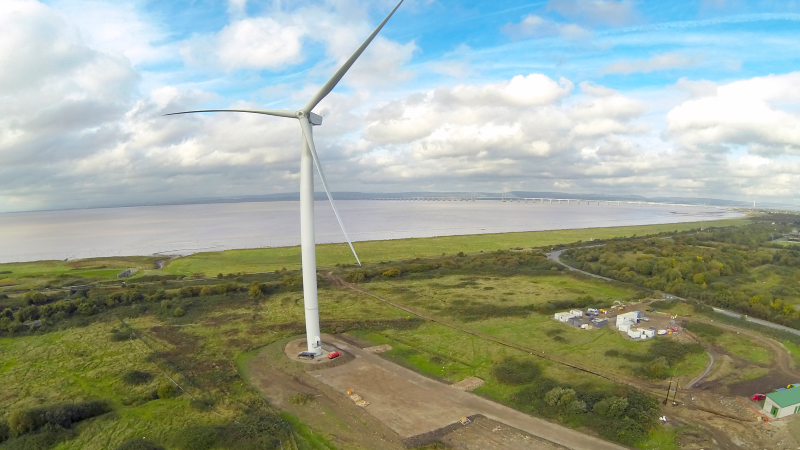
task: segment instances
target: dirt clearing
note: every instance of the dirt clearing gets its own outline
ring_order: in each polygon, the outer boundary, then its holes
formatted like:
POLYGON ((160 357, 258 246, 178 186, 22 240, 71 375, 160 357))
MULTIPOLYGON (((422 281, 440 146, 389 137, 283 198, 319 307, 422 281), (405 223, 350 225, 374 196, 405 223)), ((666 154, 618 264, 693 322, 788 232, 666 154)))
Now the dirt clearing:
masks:
POLYGON ((567 448, 542 439, 482 416, 476 416, 471 424, 458 428, 438 440, 453 449, 462 450, 528 450, 532 449, 541 450, 567 450, 567 448))

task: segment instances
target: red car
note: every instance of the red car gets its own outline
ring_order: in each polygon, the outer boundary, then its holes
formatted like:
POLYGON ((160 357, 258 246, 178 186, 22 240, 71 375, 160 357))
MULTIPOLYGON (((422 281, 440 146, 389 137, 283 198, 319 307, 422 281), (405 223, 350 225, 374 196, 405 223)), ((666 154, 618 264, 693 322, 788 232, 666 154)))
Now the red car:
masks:
POLYGON ((338 357, 342 355, 337 351, 333 351, 328 354, 328 358, 331 359, 337 358, 338 357))
POLYGON ((753 401, 758 401, 763 400, 767 397, 763 394, 754 394, 749 398, 753 401))

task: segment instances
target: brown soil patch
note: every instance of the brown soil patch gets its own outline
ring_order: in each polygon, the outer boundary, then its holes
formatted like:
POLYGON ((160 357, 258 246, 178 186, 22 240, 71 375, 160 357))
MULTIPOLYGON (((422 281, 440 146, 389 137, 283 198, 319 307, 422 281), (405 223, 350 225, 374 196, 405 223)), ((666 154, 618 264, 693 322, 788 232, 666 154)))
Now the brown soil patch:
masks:
POLYGON ((466 426, 457 426, 455 430, 439 439, 443 443, 454 449, 473 450, 564 450, 568 448, 542 439, 488 418, 479 415, 473 418, 473 422, 466 426))
POLYGON ((451 386, 459 390, 464 391, 471 391, 482 385, 485 381, 481 379, 476 377, 468 377, 461 381, 452 385, 451 386))
POLYGON ((233 329, 224 330, 219 332, 219 336, 230 337, 234 336, 239 335, 241 331, 237 328, 231 328, 233 329))
POLYGON ((285 340, 266 347, 246 363, 247 378, 262 394, 273 407, 296 416, 303 423, 322 434, 339 448, 359 450, 405 450, 406 448, 399 436, 341 393, 332 390, 312 375, 305 374, 304 367, 287 360, 284 355, 285 340), (314 395, 314 401, 303 405, 293 405, 288 398, 299 393, 314 395))
POLYGON ((167 326, 156 326, 149 329, 150 335, 152 337, 175 347, 176 352, 192 352, 198 348, 198 337, 182 332, 179 327, 167 326))
POLYGON ((370 353, 376 354, 383 353, 392 349, 391 345, 385 344, 384 345, 380 345, 371 347, 364 348, 363 350, 370 353))
POLYGON ((754 379, 731 384, 730 389, 731 394, 744 397, 748 397, 753 394, 758 393, 769 393, 778 388, 784 388, 789 384, 798 382, 797 376, 790 375, 779 372, 772 372, 767 375, 754 379))

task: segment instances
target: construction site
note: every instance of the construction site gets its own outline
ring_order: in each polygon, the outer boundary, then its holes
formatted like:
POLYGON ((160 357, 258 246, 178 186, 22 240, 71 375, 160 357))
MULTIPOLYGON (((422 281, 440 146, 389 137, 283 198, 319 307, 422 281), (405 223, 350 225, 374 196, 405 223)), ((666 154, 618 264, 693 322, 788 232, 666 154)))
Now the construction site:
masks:
MULTIPOLYGON (((273 404, 314 422, 305 411, 287 401, 292 394, 305 391, 317 399, 314 408, 342 419, 352 431, 368 429, 376 448, 408 448, 438 442, 460 449, 619 449, 626 447, 518 411, 472 393, 484 381, 475 377, 453 384, 420 374, 381 356, 393 348, 388 345, 372 346, 346 334, 325 337, 326 349, 340 353, 336 360, 294 361, 302 370, 290 377, 274 369, 266 369, 258 362, 278 351, 293 360, 298 344, 264 348, 249 364, 251 380, 273 404)), ((800 415, 780 413, 777 418, 765 406, 770 394, 800 380, 800 372, 795 369, 791 355, 782 344, 758 333, 718 323, 712 325, 769 350, 769 360, 758 362, 740 356, 685 329, 684 322, 713 323, 707 319, 656 312, 638 315, 639 323, 661 329, 677 327, 677 331, 654 337, 700 343, 708 353, 709 363, 704 373, 694 379, 678 378, 656 381, 625 379, 617 380, 662 399, 661 428, 681 430, 677 441, 681 449, 740 449, 761 448, 794 449, 800 447, 800 415)), ((583 317, 584 323, 599 319, 616 325, 618 318, 635 311, 646 311, 649 303, 645 302, 583 317)))
POLYGON ((612 307, 599 309, 589 308, 585 311, 579 309, 575 309, 565 312, 555 313, 554 319, 574 327, 589 330, 596 328, 602 328, 610 325, 634 340, 643 340, 659 336, 670 335, 679 331, 675 316, 661 313, 647 316, 639 310, 629 310, 633 307, 643 306, 645 305, 633 305, 627 308, 623 303, 612 307))

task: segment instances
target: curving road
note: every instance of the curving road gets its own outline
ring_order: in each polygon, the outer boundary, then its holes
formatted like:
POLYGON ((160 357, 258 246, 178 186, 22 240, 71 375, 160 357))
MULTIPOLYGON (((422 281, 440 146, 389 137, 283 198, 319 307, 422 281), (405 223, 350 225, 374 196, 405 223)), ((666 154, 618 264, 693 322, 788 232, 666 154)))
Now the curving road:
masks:
MULTIPOLYGON (((743 318, 747 321, 778 330, 788 332, 800 336, 800 330, 795 329, 785 326, 764 320, 751 317, 738 313, 714 307, 711 308, 716 312, 730 317, 742 319, 743 318)), ((566 268, 571 271, 583 274, 591 277, 608 281, 619 281, 584 271, 568 265, 560 260, 560 256, 566 250, 558 250, 547 254, 547 258, 566 268)), ((680 297, 674 296, 674 299, 685 301, 687 300, 680 297)), ((592 246, 587 246, 580 248, 594 247, 592 246)))

